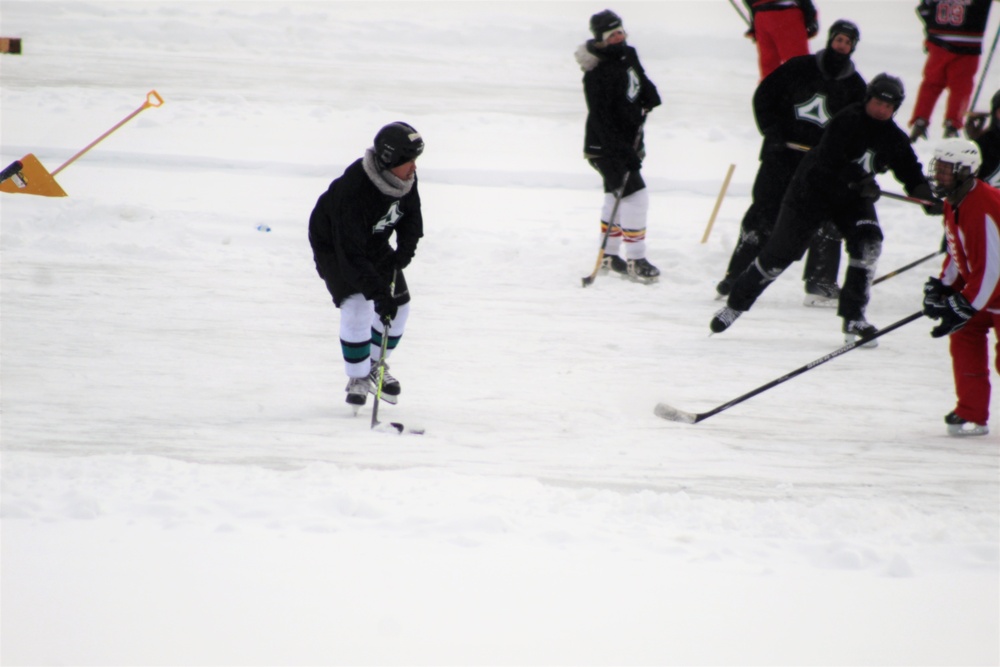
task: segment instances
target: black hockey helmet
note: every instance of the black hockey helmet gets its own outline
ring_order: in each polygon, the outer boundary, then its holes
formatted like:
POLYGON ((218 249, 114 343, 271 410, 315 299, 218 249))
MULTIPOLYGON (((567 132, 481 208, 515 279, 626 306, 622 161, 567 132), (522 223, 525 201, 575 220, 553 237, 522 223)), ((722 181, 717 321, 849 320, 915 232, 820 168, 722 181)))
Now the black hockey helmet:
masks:
POLYGON ((590 21, 590 29, 596 41, 603 42, 605 34, 616 29, 622 28, 622 19, 609 8, 591 16, 590 21))
POLYGON ((904 86, 902 80, 897 77, 884 73, 880 73, 873 78, 869 83, 866 90, 866 96, 865 101, 875 98, 892 104, 897 111, 905 98, 904 86))
POLYGON ((376 160, 382 169, 389 169, 399 166, 417 158, 424 151, 424 142, 419 132, 409 124, 402 122, 395 122, 381 128, 374 138, 374 151, 376 160))
POLYGON ((829 29, 828 34, 827 49, 831 46, 833 40, 837 34, 842 34, 848 37, 852 42, 852 54, 860 39, 860 31, 857 25, 850 21, 843 19, 839 19, 833 23, 829 29))

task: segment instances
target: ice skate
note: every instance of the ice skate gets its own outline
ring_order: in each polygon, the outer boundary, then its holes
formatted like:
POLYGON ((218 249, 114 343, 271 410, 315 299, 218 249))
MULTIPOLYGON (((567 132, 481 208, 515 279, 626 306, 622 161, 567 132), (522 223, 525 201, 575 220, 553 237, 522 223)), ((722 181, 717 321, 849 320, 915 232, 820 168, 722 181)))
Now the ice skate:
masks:
POLYGON ((919 139, 927 139, 928 137, 927 131, 928 125, 928 120, 921 118, 917 118, 914 122, 909 138, 911 143, 915 143, 919 139))
MULTIPOLYGON (((873 325, 862 319, 849 321, 845 320, 843 330, 845 343, 851 344, 859 339, 864 340, 873 336, 878 333, 878 329, 873 325)), ((871 349, 878 346, 878 340, 870 340, 863 343, 860 347, 871 349)))
POLYGON ((644 284, 649 284, 657 281, 660 275, 660 271, 643 257, 642 259, 631 259, 627 261, 627 271, 629 279, 644 284))
POLYGON ((957 436, 970 436, 985 435, 989 432, 987 424, 980 424, 966 420, 960 417, 953 411, 945 416, 944 420, 947 425, 948 435, 957 436))
POLYGON ((837 307, 839 302, 840 290, 839 286, 834 283, 827 283, 807 281, 805 289, 805 296, 803 304, 809 307, 837 307))
POLYGON ((725 300, 732 290, 735 279, 726 277, 716 285, 716 295, 715 300, 725 300))
MULTIPOLYGON (((384 367, 384 371, 381 394, 381 400, 391 404, 396 404, 401 390, 400 383, 388 371, 387 363, 384 367)), ((372 360, 370 373, 368 377, 369 383, 368 391, 373 395, 377 393, 379 369, 378 363, 372 360)))
POLYGON ((368 377, 363 377, 359 378, 350 378, 345 389, 347 393, 345 401, 352 406, 355 416, 360 408, 365 405, 370 386, 370 382, 368 377))
POLYGON ((716 312, 710 323, 710 328, 713 333, 721 333, 730 327, 732 323, 742 315, 744 311, 740 311, 727 306, 716 312))
POLYGON ((602 257, 601 268, 602 272, 606 273, 610 271, 624 278, 628 276, 628 266, 625 260, 617 255, 607 255, 607 254, 602 257))

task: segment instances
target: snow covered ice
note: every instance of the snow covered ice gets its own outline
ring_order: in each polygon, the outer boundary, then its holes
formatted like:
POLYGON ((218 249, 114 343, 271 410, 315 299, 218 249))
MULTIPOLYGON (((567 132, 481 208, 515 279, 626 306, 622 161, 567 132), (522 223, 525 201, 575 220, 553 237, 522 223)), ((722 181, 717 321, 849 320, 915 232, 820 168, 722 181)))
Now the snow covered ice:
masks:
MULTIPOLYGON (((647 287, 604 276, 581 288, 596 259, 601 184, 581 155, 585 110, 574 50, 587 36, 587 18, 607 5, 579 2, 3 1, 0 34, 23 38, 23 56, 0 56, 2 165, 32 152, 52 171, 158 90, 166 103, 145 111, 56 177, 68 198, 0 195, 0 289, 2 293, 2 663, 8 664, 784 664, 990 665, 1000 660, 1000 403, 994 399, 993 435, 966 440, 947 437, 942 417, 955 406, 947 347, 922 319, 696 425, 667 422, 652 414, 658 401, 692 412, 707 411, 842 346, 839 320, 831 309, 802 308, 801 266, 792 266, 729 332, 708 337, 715 295, 747 204, 760 146, 749 103, 757 78, 755 51, 731 5, 721 0, 613 4, 665 102, 647 122, 650 260, 664 271, 659 283, 647 287), (370 143, 379 126, 397 119, 414 124, 428 143, 419 165, 426 231, 407 278, 414 296, 412 317, 391 366, 404 387, 399 406, 381 405, 378 418, 428 429, 423 437, 370 432, 370 406, 353 418, 344 400, 337 313, 313 267, 305 226, 316 198, 370 143), (738 167, 707 244, 700 240, 729 164, 738 167)), ((821 35, 837 17, 857 21, 863 34, 854 60, 866 79, 884 70, 903 77, 908 95, 897 120, 910 116, 924 58, 914 0, 819 0, 821 35)), ((940 243, 941 223, 910 204, 883 199, 877 206, 886 236, 880 275, 933 251, 940 243)), ((874 287, 869 318, 883 327, 920 309, 922 283, 938 269, 937 259, 874 287)), ((992 63, 978 108, 1000 87, 1000 64, 992 63)), ((940 133, 941 100, 931 126, 940 133)), ((996 6, 987 35, 1000 25, 996 6)))

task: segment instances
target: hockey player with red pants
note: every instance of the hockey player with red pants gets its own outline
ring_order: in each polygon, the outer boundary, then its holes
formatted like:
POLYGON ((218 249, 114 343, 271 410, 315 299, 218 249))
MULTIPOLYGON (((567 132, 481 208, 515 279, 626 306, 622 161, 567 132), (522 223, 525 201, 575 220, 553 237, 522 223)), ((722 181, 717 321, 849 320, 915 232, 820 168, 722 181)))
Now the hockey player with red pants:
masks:
POLYGON ((972 142, 956 138, 943 141, 936 149, 929 168, 932 186, 936 194, 945 198, 944 210, 948 253, 940 278, 930 278, 924 288, 924 314, 942 322, 930 332, 935 338, 948 335, 958 406, 944 418, 950 435, 987 435, 990 397, 989 330, 993 329, 995 340, 995 366, 1000 373, 1000 192, 975 176, 982 162, 978 146, 972 142))
POLYGON ((752 28, 746 33, 757 45, 761 81, 783 63, 794 57, 809 54, 808 39, 818 34, 817 12, 811 0, 744 0, 751 13, 752 19, 752 28))
POLYGON ((945 88, 949 91, 944 120, 944 138, 956 137, 964 125, 973 91, 975 77, 979 64, 983 37, 992 0, 922 0, 917 10, 926 27, 925 49, 927 54, 922 80, 909 124, 912 129, 910 136, 911 142, 921 138, 927 138, 927 128, 936 103, 945 88))

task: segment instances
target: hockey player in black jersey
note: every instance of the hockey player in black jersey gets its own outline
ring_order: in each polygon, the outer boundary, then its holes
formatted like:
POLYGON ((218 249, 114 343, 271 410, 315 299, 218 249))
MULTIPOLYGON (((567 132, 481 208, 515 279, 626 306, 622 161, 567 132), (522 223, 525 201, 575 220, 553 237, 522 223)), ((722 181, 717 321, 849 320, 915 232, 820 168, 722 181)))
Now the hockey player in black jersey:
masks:
POLYGON ((605 194, 601 216, 602 239, 609 225, 613 226, 607 237, 602 266, 637 282, 648 283, 657 281, 661 272, 646 259, 646 234, 649 197, 640 171, 645 153, 641 132, 646 114, 661 103, 657 89, 646 75, 635 49, 628 45, 621 18, 609 9, 591 16, 590 27, 594 37, 576 49, 575 58, 584 72, 583 85, 588 112, 585 130, 584 156, 601 175, 605 194), (619 253, 623 244, 626 257, 622 259, 619 253), (620 188, 620 201, 616 207, 616 193, 620 188))
POLYGON ((991 102, 991 111, 987 117, 971 117, 965 128, 968 136, 979 146, 982 158, 982 162, 977 177, 995 187, 1000 188, 1000 89, 993 96, 991 102))
MULTIPOLYGON (((336 307, 340 310, 340 344, 348 378, 346 402, 356 407, 366 404, 367 393, 376 393, 373 386, 383 337, 387 336, 387 354, 396 347, 403 333, 409 313, 410 296, 402 270, 414 258, 423 227, 415 161, 424 149, 424 142, 419 132, 407 123, 395 122, 380 128, 371 147, 345 170, 319 198, 310 217, 308 234, 318 275, 323 279, 336 307), (395 249, 389 242, 395 234, 395 249)), ((396 404, 400 391, 400 383, 385 371, 382 382, 382 400, 396 404)))
MULTIPOLYGON (((846 342, 869 338, 878 331, 865 318, 870 286, 883 240, 874 205, 881 193, 874 175, 890 170, 911 196, 930 201, 936 201, 906 133, 892 119, 904 98, 903 82, 896 77, 880 73, 868 84, 865 101, 849 105, 830 121, 817 147, 806 154, 784 197, 776 226, 769 240, 757 257, 738 277, 727 300, 727 306, 716 313, 709 326, 714 333, 725 331, 741 315, 748 310, 769 285, 793 262, 801 257, 814 233, 827 221, 831 221, 845 238, 849 264, 839 299, 838 314, 842 319, 846 342)), ((940 215, 944 206, 938 202, 924 208, 928 215, 940 215)), ((865 347, 874 347, 878 341, 872 340, 865 347)))
MULTIPOLYGON (((727 296, 736 277, 750 264, 767 241, 775 225, 783 196, 806 150, 817 145, 830 118, 849 104, 864 100, 866 83, 857 72, 851 58, 860 38, 860 31, 852 21, 838 20, 829 28, 826 48, 815 54, 795 57, 778 67, 758 85, 753 98, 753 107, 758 128, 763 136, 759 168, 752 191, 753 200, 742 221, 738 243, 732 254, 724 279, 716 287, 720 299, 727 296)), ((832 225, 825 225, 815 236, 808 252, 804 272, 806 305, 834 306, 839 293, 837 282, 840 259, 840 235, 832 225)))

